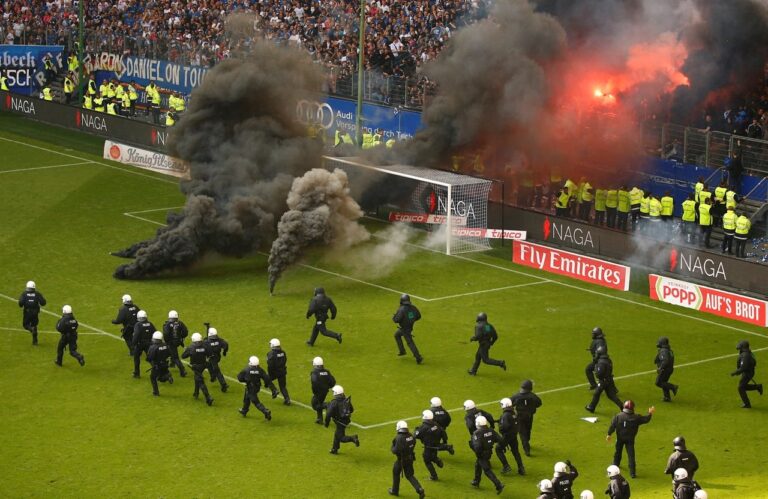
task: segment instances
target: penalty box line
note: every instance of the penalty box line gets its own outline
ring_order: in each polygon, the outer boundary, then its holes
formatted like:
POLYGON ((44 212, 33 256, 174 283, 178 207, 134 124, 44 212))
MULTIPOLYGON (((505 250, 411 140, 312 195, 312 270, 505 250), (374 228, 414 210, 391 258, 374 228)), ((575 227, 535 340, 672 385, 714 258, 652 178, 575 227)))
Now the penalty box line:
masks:
POLYGON ((94 163, 93 161, 86 161, 82 162, 62 164, 44 166, 34 167, 20 168, 8 170, 1 170, 0 173, 1 174, 24 172, 34 171, 48 169, 67 167, 71 166, 84 165, 94 163))

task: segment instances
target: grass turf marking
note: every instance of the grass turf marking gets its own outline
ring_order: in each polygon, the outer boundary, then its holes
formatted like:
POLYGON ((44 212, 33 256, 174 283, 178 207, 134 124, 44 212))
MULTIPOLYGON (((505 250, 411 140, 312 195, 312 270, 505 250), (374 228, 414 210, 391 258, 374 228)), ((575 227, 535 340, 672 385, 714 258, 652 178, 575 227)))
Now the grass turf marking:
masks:
POLYGON ((0 171, 0 174, 34 171, 48 169, 67 167, 71 166, 84 165, 94 163, 93 161, 84 161, 82 162, 53 165, 36 167, 20 168, 16 169, 0 171))

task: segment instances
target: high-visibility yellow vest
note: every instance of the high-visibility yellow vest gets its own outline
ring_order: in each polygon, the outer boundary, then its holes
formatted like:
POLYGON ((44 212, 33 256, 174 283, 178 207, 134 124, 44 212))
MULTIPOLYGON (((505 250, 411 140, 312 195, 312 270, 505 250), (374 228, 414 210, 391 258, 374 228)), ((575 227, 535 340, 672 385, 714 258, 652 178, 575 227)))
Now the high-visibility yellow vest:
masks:
POLYGON ((643 191, 637 187, 633 187, 630 191, 630 204, 633 206, 640 205, 643 195, 643 191))
POLYGON ((606 191, 606 208, 617 208, 618 202, 618 193, 616 189, 610 189, 606 191))
POLYGON ((118 84, 115 89, 115 96, 117 99, 122 101, 124 93, 125 94, 126 93, 124 88, 123 87, 123 86, 118 84))
POLYGON ((362 138, 363 142, 362 143, 362 148, 364 149, 368 149, 372 147, 373 147, 373 135, 369 133, 364 132, 362 138))
POLYGON ((630 209, 630 193, 625 190, 619 190, 617 194, 618 199, 617 208, 618 206, 618 211, 624 213, 628 213, 630 209))
POLYGON ((727 188, 722 186, 718 186, 715 190, 714 195, 716 200, 720 201, 718 202, 723 202, 726 193, 728 189, 727 188))
POLYGON ((116 97, 116 90, 115 86, 111 81, 107 86, 107 97, 111 99, 116 97))
POLYGON ((96 86, 95 81, 91 79, 91 80, 88 81, 88 88, 87 93, 92 96, 96 94, 96 86))
POLYGON ((674 209, 674 198, 670 196, 665 196, 660 199, 661 207, 661 216, 672 216, 674 209))
POLYGON ((655 198, 651 198, 649 204, 649 214, 651 218, 657 218, 660 216, 662 208, 661 202, 655 198))
POLYGON ((751 227, 751 223, 749 219, 744 215, 738 217, 736 224, 735 234, 742 235, 746 236, 748 234, 751 227))
POLYGON ((699 224, 702 226, 708 226, 712 224, 712 218, 710 214, 711 205, 704 203, 699 204, 699 224))
POLYGON ((580 187, 580 202, 591 202, 593 199, 593 194, 590 192, 592 188, 591 184, 588 182, 584 182, 580 187))
POLYGON ((130 100, 133 101, 138 100, 138 93, 136 89, 131 85, 129 85, 128 88, 128 92, 130 96, 130 100))
POLYGON ((74 90, 74 84, 72 80, 68 77, 65 77, 64 82, 64 93, 72 93, 74 90))
POLYGON ((175 108, 177 112, 183 112, 185 109, 185 101, 183 97, 177 97, 176 100, 176 108, 175 108))
POLYGON ((701 191, 703 190, 704 186, 703 182, 697 182, 695 185, 694 199, 696 203, 700 203, 700 198, 699 196, 701 191))
POLYGON ((702 190, 699 194, 699 203, 702 204, 704 203, 705 199, 711 199, 712 195, 711 191, 706 191, 702 190))
POLYGON ((595 193, 595 211, 606 211, 606 195, 607 193, 605 189, 597 189, 595 193))
POLYGON ((126 92, 124 92, 121 99, 121 102, 123 109, 129 109, 131 106, 132 101, 131 100, 129 94, 126 92))
POLYGON ((726 208, 730 208, 731 207, 735 208, 737 204, 735 197, 736 196, 736 192, 732 190, 728 190, 726 193, 726 208))
POLYGON ((165 125, 166 127, 170 127, 174 125, 175 123, 175 121, 172 116, 171 113, 167 113, 166 116, 165 125))
POLYGON ((79 62, 76 56, 71 54, 68 58, 68 70, 73 72, 73 73, 77 70, 79 66, 79 62))
POLYGON ((736 227, 737 215, 733 210, 728 210, 723 216, 723 229, 727 231, 734 231, 736 227))
POLYGON ((7 85, 7 78, 4 76, 0 76, 0 90, 7 91, 9 91, 9 89, 7 85))
POLYGON ((567 208, 570 197, 568 194, 567 190, 563 190, 556 200, 556 207, 559 208, 567 208))
POLYGON ((690 199, 686 199, 682 204, 682 209, 683 211, 682 216, 682 220, 688 222, 694 222, 696 217, 695 210, 695 201, 690 199))
POLYGON ((88 109, 89 110, 93 109, 93 98, 89 95, 87 93, 84 97, 83 106, 84 109, 88 109))
POLYGON ((100 95, 93 99, 94 109, 95 111, 100 112, 104 112, 105 108, 104 107, 104 98, 100 95))
POLYGON ((646 214, 646 216, 649 212, 650 204, 650 198, 646 196, 644 196, 641 200, 640 206, 640 210, 641 214, 646 214))
POLYGON ((53 99, 53 94, 50 88, 48 87, 44 87, 43 92, 44 100, 48 101, 52 101, 53 99))
POLYGON ((106 97, 108 94, 108 90, 109 92, 108 86, 106 83, 102 83, 99 87, 99 92, 102 96, 106 97))
POLYGON ((385 144, 385 145, 387 148, 391 148, 395 145, 396 141, 396 139, 392 138, 393 139, 388 139, 385 144))
POLYGON ((578 185, 571 180, 569 178, 565 183, 565 189, 569 196, 573 198, 576 198, 578 191, 578 185))
POLYGON ((106 106, 107 114, 113 115, 117 115, 116 110, 116 106, 114 102, 109 102, 106 106))

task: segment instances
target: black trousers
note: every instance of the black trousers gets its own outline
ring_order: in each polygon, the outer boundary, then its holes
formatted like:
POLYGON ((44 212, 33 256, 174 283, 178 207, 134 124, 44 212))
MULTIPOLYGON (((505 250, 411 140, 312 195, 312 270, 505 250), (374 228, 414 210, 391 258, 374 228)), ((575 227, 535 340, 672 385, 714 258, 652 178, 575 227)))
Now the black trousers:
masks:
POLYGON ((599 402, 601 394, 605 391, 607 398, 615 403, 620 410, 623 406, 617 395, 618 391, 612 378, 609 380, 599 380, 598 385, 594 392, 593 398, 589 405, 590 409, 594 410, 597 406, 599 402))
POLYGON ((534 418, 534 414, 518 412, 519 434, 522 446, 527 455, 530 453, 530 441, 534 418))
POLYGON ((435 447, 425 447, 422 455, 424 463, 429 472, 431 477, 437 478, 437 475, 434 464, 438 464, 439 467, 442 467, 442 461, 438 456, 438 449, 435 445, 435 447))
POLYGON ((128 349, 130 355, 133 355, 133 351, 132 340, 133 331, 132 328, 123 328, 122 333, 121 335, 128 349))
POLYGON ((172 382, 172 378, 170 374, 169 368, 167 364, 161 364, 159 365, 153 365, 150 374, 150 379, 153 390, 153 394, 159 394, 158 381, 164 382, 168 381, 172 382))
POLYGON ((584 201, 579 204, 579 218, 585 221, 589 221, 589 219, 592 207, 592 201, 584 201))
POLYGON ((406 354, 403 342, 403 337, 405 340, 405 342, 414 356, 418 361, 422 358, 414 341, 413 342, 412 331, 407 331, 399 327, 394 335, 397 345, 400 356, 406 354))
POLYGON ((604 210, 599 210, 595 209, 595 214, 594 223, 597 225, 603 225, 605 221, 605 217, 606 211, 604 210))
POLYGON ((746 257, 745 251, 746 245, 746 236, 743 236, 743 239, 737 236, 733 236, 736 242, 736 256, 742 258, 746 257))
POLYGON ((285 401, 290 401, 290 397, 287 390, 287 382, 286 375, 284 374, 280 376, 273 376, 273 373, 269 373, 270 379, 274 381, 277 380, 280 392, 282 395, 285 401))
POLYGON ((330 337, 338 341, 339 339, 339 334, 333 331, 327 329, 325 321, 317 321, 313 327, 309 341, 310 345, 314 345, 315 342, 318 336, 318 334, 322 334, 323 336, 330 337))
POLYGON ((218 360, 211 358, 208 363, 207 368, 209 371, 211 382, 217 381, 220 383, 222 391, 224 391, 227 389, 228 385, 225 378, 220 369, 218 360))
POLYGON ((623 450, 626 447, 629 464, 629 469, 631 474, 635 474, 636 470, 634 439, 622 439, 617 437, 615 447, 615 451, 613 461, 613 465, 620 466, 623 450))
POLYGON ((134 364, 134 376, 139 377, 140 375, 140 370, 141 360, 142 354, 145 354, 149 348, 146 346, 136 346, 132 352, 134 364))
POLYGON ((595 362, 594 360, 588 364, 585 368, 585 374, 589 383, 591 389, 597 388, 597 383, 595 379, 594 372, 595 362))
POLYGON ((700 243, 706 248, 710 248, 710 240, 712 229, 712 225, 700 225, 700 229, 701 235, 700 243))
POLYGON ((639 205, 632 205, 630 213, 631 215, 631 221, 630 225, 633 232, 637 230, 639 221, 640 213, 640 209, 639 205))
POLYGON ((354 436, 347 436, 345 432, 346 432, 346 424, 334 421, 336 427, 334 435, 332 450, 339 450, 341 443, 347 443, 354 442, 354 436))
POLYGON ((471 369, 472 372, 476 372, 480 365, 481 361, 486 364, 501 367, 502 365, 502 361, 493 359, 489 357, 490 345, 479 344, 476 354, 474 362, 471 369))
POLYGON ((724 237, 722 242, 722 246, 721 248, 722 252, 728 252, 728 254, 732 254, 732 245, 734 237, 734 230, 727 231, 727 229, 724 233, 724 237))
POLYGON ((674 370, 673 368, 671 369, 666 369, 658 371, 656 382, 656 386, 662 389, 665 399, 670 399, 670 391, 673 391, 674 385, 668 382, 674 370))
POLYGON ((498 490, 502 485, 492 470, 490 462, 490 455, 486 456, 478 456, 475 463, 474 474, 474 482, 478 485, 481 479, 481 474, 484 473, 487 477, 495 486, 498 490))
POLYGON ((252 391, 251 392, 247 387, 244 392, 243 405, 241 412, 245 415, 249 410, 251 403, 261 412, 265 415, 270 412, 260 401, 258 396, 258 392, 252 391))
POLYGON ((628 222, 629 212, 625 212, 619 211, 618 214, 617 218, 618 222, 617 223, 617 227, 619 230, 626 231, 628 222))
POLYGON ((617 208, 613 207, 608 207, 606 208, 607 216, 607 226, 611 228, 615 228, 616 224, 617 210, 617 208))
POLYGON ((742 400, 744 404, 749 406, 751 405, 750 400, 747 394, 747 391, 753 391, 758 390, 759 385, 754 383, 750 383, 755 373, 743 373, 741 376, 738 387, 738 391, 742 400))
POLYGON ((179 356, 178 351, 178 345, 173 346, 169 345, 170 356, 172 364, 176 366, 179 370, 181 377, 186 376, 186 371, 184 365, 179 356))
POLYGON ((77 334, 67 334, 61 336, 57 346, 57 358, 56 362, 60 364, 62 363, 64 350, 68 347, 70 355, 78 360, 78 362, 82 362, 83 356, 77 350, 77 334))
POLYGON ((205 366, 201 365, 194 365, 190 367, 192 367, 194 378, 194 394, 195 398, 197 398, 201 390, 207 401, 211 398, 207 387, 204 380, 204 376, 205 366))
POLYGON ((38 332, 37 327, 39 323, 39 311, 35 310, 31 310, 23 309, 23 318, 22 322, 23 328, 29 331, 32 335, 33 344, 37 344, 38 332))
POLYGON ((517 436, 516 432, 511 434, 503 434, 501 442, 496 445, 495 450, 497 456, 505 469, 509 467, 509 463, 506 457, 505 452, 506 448, 509 447, 517 465, 519 471, 524 469, 521 455, 519 451, 517 436))
POLYGON ((318 421, 322 422, 323 416, 323 411, 326 406, 325 401, 329 392, 327 390, 322 393, 314 393, 311 400, 311 404, 312 408, 316 411, 318 421))
POLYGON ((395 495, 399 493, 400 480, 401 474, 411 483, 417 493, 421 493, 422 487, 414 475, 413 461, 409 459, 402 460, 398 459, 393 466, 393 476, 392 491, 395 495))

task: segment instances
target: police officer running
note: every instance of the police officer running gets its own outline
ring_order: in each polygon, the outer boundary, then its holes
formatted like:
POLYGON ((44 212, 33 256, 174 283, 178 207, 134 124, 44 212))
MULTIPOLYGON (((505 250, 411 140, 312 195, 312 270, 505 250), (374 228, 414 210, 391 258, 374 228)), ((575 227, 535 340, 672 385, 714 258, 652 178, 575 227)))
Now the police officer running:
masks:
POLYGON ((605 492, 610 499, 630 499, 631 493, 631 489, 627 480, 621 475, 619 467, 615 465, 612 465, 607 468, 607 474, 610 480, 608 487, 605 492))
POLYGON ((430 399, 430 410, 433 414, 435 422, 439 424, 443 430, 446 430, 445 437, 443 443, 447 443, 448 439, 447 434, 447 429, 451 423, 451 418, 450 413, 443 408, 441 399, 435 396, 430 399))
POLYGON ((47 302, 41 293, 36 290, 36 285, 34 281, 28 281, 24 292, 19 296, 18 304, 23 310, 22 326, 32 334, 32 345, 38 345, 38 332, 37 327, 39 323, 39 314, 41 306, 45 306, 47 302))
MULTIPOLYGON (((279 339, 274 338, 269 341, 270 350, 267 354, 267 362, 269 378, 274 381, 277 380, 280 388, 280 392, 284 399, 284 405, 290 405, 291 401, 287 389, 286 383, 287 367, 287 356, 284 350, 282 350, 279 339)), ((277 391, 273 391, 273 398, 277 398, 277 391)))
POLYGON ((532 380, 524 380, 521 384, 520 391, 511 397, 512 403, 516 410, 518 416, 519 432, 522 446, 526 456, 530 456, 530 442, 534 416, 538 408, 542 405, 542 401, 536 394, 532 392, 533 384, 532 380))
POLYGON ((597 348, 601 346, 607 351, 607 345, 603 331, 599 326, 592 329, 592 341, 588 349, 592 356, 592 361, 585 367, 585 373, 590 386, 590 390, 593 390, 597 388, 597 384, 595 380, 594 371, 595 365, 597 361, 597 348))
POLYGON ((657 343, 658 352, 654 362, 657 367, 657 373, 656 386, 662 389, 664 396, 663 400, 666 402, 671 402, 670 392, 677 394, 679 386, 669 383, 669 379, 674 371, 674 354, 670 347, 668 337, 660 337, 657 343))
POLYGON ((753 381, 756 364, 756 359, 750 349, 749 342, 745 340, 741 340, 737 345, 737 349, 739 352, 739 356, 737 360, 737 367, 736 371, 732 372, 731 376, 741 375, 738 387, 739 393, 743 402, 742 408, 751 408, 751 404, 746 391, 757 391, 761 396, 763 393, 763 385, 749 382, 753 381))
POLYGON ((326 407, 325 400, 331 387, 336 386, 336 381, 332 374, 324 366, 324 360, 320 357, 315 357, 312 362, 313 368, 310 377, 312 393, 311 406, 316 412, 317 417, 315 422, 318 424, 323 424, 323 411, 326 407))
POLYGON ((277 390, 269 376, 259 365, 259 359, 255 356, 251 356, 247 366, 240 371, 237 376, 238 381, 245 384, 245 389, 243 401, 243 407, 237 411, 245 418, 252 402, 257 409, 263 413, 266 420, 272 420, 271 411, 264 406, 259 400, 258 395, 262 384, 270 389, 274 399, 277 394, 277 390))
POLYGON ((398 347, 398 355, 402 356, 406 354, 403 344, 403 337, 416 360, 417 364, 421 364, 423 360, 413 339, 413 324, 421 318, 419 310, 411 303, 409 294, 402 294, 400 300, 400 306, 393 317, 393 322, 397 323, 399 326, 394 336, 398 347))
POLYGON ((129 355, 133 355, 133 348, 132 350, 134 328, 137 321, 137 315, 140 309, 138 305, 134 304, 130 295, 124 294, 122 297, 122 305, 118 311, 117 317, 111 321, 114 324, 118 324, 122 325, 121 334, 129 351, 129 355))
POLYGON ((206 402, 210 407, 214 400, 210 395, 204 380, 204 372, 208 363, 208 359, 212 354, 209 346, 203 342, 202 334, 196 332, 191 335, 191 344, 186 348, 182 354, 183 359, 189 358, 190 366, 193 372, 195 386, 193 396, 197 399, 201 390, 206 398, 206 402))
MULTIPOLYGON (((465 411, 465 424, 471 437, 477 429, 476 424, 476 420, 478 416, 483 416, 490 425, 491 429, 495 427, 495 420, 491 414, 483 410, 477 408, 473 400, 466 400, 463 405, 465 411)), ((472 442, 470 440, 470 447, 472 446, 472 442)))
POLYGON ((603 347, 598 347, 596 353, 598 358, 595 367, 595 374, 598 380, 598 385, 594 393, 591 402, 584 408, 589 412, 594 413, 596 407, 599 402, 601 394, 605 392, 608 398, 616 404, 619 409, 622 409, 622 404, 620 400, 617 396, 618 390, 614 382, 613 373, 613 364, 607 353, 607 350, 603 347))
POLYGON ((682 468, 686 470, 690 478, 693 479, 695 474, 699 467, 698 461, 694 453, 687 449, 685 439, 683 436, 678 436, 673 441, 674 451, 670 456, 664 472, 666 474, 673 474, 675 470, 682 468))
POLYGON ((216 328, 211 327, 206 323, 206 327, 208 328, 207 337, 204 343, 210 348, 211 354, 209 358, 207 367, 209 371, 211 382, 218 380, 220 384, 222 392, 227 392, 228 385, 219 365, 222 355, 226 357, 229 348, 228 343, 222 338, 218 336, 218 332, 216 328))
POLYGON ((477 341, 479 344, 474 363, 468 373, 475 376, 481 361, 489 365, 499 366, 506 371, 506 364, 504 360, 496 360, 489 357, 489 351, 491 346, 498 340, 498 336, 496 330, 487 320, 487 314, 482 312, 477 315, 474 334, 470 341, 477 341))
POLYGON ((494 445, 502 441, 502 437, 489 426, 489 422, 486 417, 482 415, 478 415, 474 423, 476 429, 472 434, 471 446, 476 456, 474 479, 471 483, 474 487, 479 487, 481 476, 483 472, 495 486, 497 494, 500 494, 504 488, 504 484, 500 482, 494 473, 491 468, 490 460, 493 451, 494 445))
POLYGON ((642 416, 635 414, 634 410, 635 404, 631 399, 624 402, 622 411, 613 417, 606 438, 609 442, 615 430, 617 434, 613 464, 619 466, 621 461, 623 448, 626 447, 628 457, 630 474, 632 478, 636 478, 636 471, 635 450, 634 445, 639 426, 650 422, 655 409, 653 406, 648 409, 648 415, 642 416))
POLYGON ((134 327, 131 346, 134 360, 134 367, 133 378, 140 378, 140 365, 142 353, 146 353, 151 343, 153 334, 158 329, 148 319, 147 312, 140 309, 137 313, 137 321, 134 327))
POLYGON ((685 468, 679 468, 674 471, 673 478, 673 499, 695 499, 695 493, 698 487, 689 476, 685 468))
POLYGON ((554 466, 554 473, 552 481, 553 487, 554 497, 558 499, 574 499, 573 488, 575 479, 578 478, 579 474, 575 466, 568 459, 564 462, 557 462, 554 466))
POLYGON ((172 383, 174 382, 169 370, 168 360, 171 356, 170 348, 163 340, 163 333, 159 331, 155 331, 152 337, 152 343, 149 348, 147 354, 147 359, 151 365, 150 381, 151 381, 154 396, 159 396, 158 381, 172 383))
POLYGON ((354 411, 350 397, 345 396, 343 387, 339 384, 332 387, 334 398, 328 403, 324 425, 327 429, 332 419, 336 427, 332 448, 330 454, 337 454, 341 443, 346 443, 353 442, 357 448, 360 444, 358 435, 347 436, 345 433, 347 427, 351 422, 351 416, 354 411))
POLYGON ((337 309, 332 299, 325 294, 324 288, 320 287, 314 289, 314 296, 310 301, 306 316, 307 320, 314 314, 315 321, 310 338, 306 343, 310 346, 313 346, 319 334, 336 339, 341 345, 342 341, 342 334, 328 330, 326 326, 329 310, 331 320, 335 319, 337 313, 337 309))
POLYGON ((419 496, 420 499, 425 497, 425 492, 416 478, 415 479, 413 464, 415 460, 415 455, 414 450, 416 443, 416 439, 408 430, 408 426, 406 421, 398 421, 396 424, 397 436, 392 440, 391 451, 397 458, 393 466, 393 486, 387 490, 389 494, 395 496, 399 495, 400 474, 402 474, 411 484, 419 496))
POLYGON ((62 365, 63 355, 65 347, 68 347, 70 355, 76 358, 81 367, 85 365, 84 356, 77 351, 78 323, 73 314, 71 306, 65 304, 62 309, 62 316, 57 323, 56 328, 61 335, 57 348, 57 357, 55 364, 61 367, 62 365))
POLYGON ((556 499, 553 487, 552 481, 548 479, 544 479, 538 482, 537 487, 541 493, 541 494, 537 496, 537 499, 556 499))
POLYGON ((168 314, 168 320, 164 323, 163 328, 164 339, 170 353, 171 362, 178 368, 181 377, 186 377, 186 371, 184 366, 179 357, 178 350, 179 347, 184 347, 184 340, 188 334, 188 329, 184 323, 179 320, 178 312, 172 309, 168 314))
POLYGON ((443 469, 444 463, 438 456, 438 450, 447 450, 452 456, 454 453, 453 445, 448 445, 441 443, 447 439, 444 429, 438 423, 434 421, 434 413, 430 410, 425 410, 422 414, 422 423, 415 431, 414 435, 416 439, 421 440, 424 446, 423 455, 424 463, 430 474, 429 479, 434 481, 439 480, 434 465, 443 469))
POLYGON ((517 412, 510 398, 503 398, 500 402, 502 413, 499 419, 499 429, 502 439, 497 445, 495 450, 496 454, 503 466, 502 473, 507 473, 512 470, 504 453, 508 446, 516 462, 519 475, 525 475, 525 470, 519 450, 518 443, 518 439, 519 425, 517 412))

